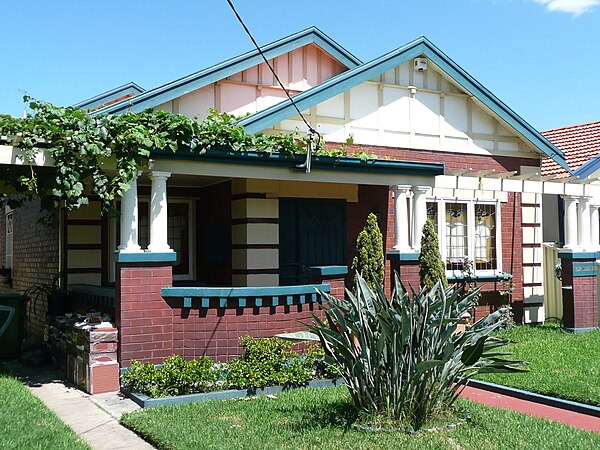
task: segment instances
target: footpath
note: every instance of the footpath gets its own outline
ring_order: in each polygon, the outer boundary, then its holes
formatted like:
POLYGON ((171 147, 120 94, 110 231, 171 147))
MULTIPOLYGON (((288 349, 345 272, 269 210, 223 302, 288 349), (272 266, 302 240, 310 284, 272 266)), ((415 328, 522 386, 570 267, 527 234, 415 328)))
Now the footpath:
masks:
POLYGON ((73 385, 64 381, 57 371, 50 367, 43 367, 29 368, 15 362, 5 364, 13 373, 26 383, 32 393, 42 401, 95 450, 138 450, 153 450, 152 446, 133 432, 119 424, 119 420, 124 413, 138 410, 139 406, 119 393, 89 395, 78 389, 73 385))

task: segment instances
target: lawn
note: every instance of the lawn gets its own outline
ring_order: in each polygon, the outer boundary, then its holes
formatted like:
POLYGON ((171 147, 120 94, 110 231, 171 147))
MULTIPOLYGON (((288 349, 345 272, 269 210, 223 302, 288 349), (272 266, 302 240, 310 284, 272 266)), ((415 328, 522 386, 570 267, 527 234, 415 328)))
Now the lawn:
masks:
POLYGON ((521 326, 512 328, 501 335, 514 341, 506 349, 513 353, 514 358, 530 362, 528 374, 487 374, 477 377, 482 380, 543 394, 594 405, 600 406, 600 330, 576 334, 562 332, 559 327, 551 325, 542 326, 521 326))
POLYGON ((337 388, 317 389, 306 388, 287 392, 274 399, 263 397, 247 400, 226 400, 151 409, 125 415, 121 422, 161 449, 259 449, 378 449, 401 448, 405 449, 458 448, 581 449, 600 448, 600 434, 583 431, 558 423, 531 417, 510 411, 498 410, 463 400, 459 401, 460 417, 470 414, 473 422, 459 426, 455 429, 432 433, 421 432, 413 436, 402 433, 369 433, 349 427, 354 415, 347 389, 343 386, 337 388))
POLYGON ((55 450, 80 449, 89 449, 89 446, 85 443, 51 411, 38 399, 17 379, 0 371, 0 449, 51 449, 55 450))

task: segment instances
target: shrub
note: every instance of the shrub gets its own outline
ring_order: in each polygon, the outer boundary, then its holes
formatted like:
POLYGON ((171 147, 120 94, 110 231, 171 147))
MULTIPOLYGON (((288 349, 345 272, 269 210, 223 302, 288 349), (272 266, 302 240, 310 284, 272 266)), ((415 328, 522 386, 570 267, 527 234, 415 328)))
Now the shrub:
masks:
POLYGON ((228 365, 226 377, 227 384, 232 388, 241 389, 261 388, 270 385, 304 385, 312 378, 312 366, 306 358, 290 350, 292 344, 277 338, 264 338, 254 339, 250 336, 240 337, 240 344, 244 351, 243 355, 233 359, 228 365))
POLYGON ((420 285, 431 290, 437 282, 441 280, 443 287, 446 288, 448 284, 445 272, 445 268, 440 254, 438 236, 432 221, 428 219, 423 228, 423 233, 421 241, 421 253, 419 257, 420 273, 419 271, 420 281, 420 285))
POLYGON ((356 241, 356 255, 353 260, 352 265, 352 270, 362 276, 374 290, 376 282, 383 287, 385 264, 383 250, 383 238, 378 224, 376 215, 370 212, 363 229, 359 234, 356 241))
POLYGON ((465 332, 457 332, 457 325, 463 314, 473 307, 478 295, 478 289, 463 295, 459 290, 443 290, 439 281, 432 289, 423 289, 418 293, 412 291, 412 301, 396 275, 392 296, 388 300, 380 287, 375 293, 359 275, 355 294, 347 292, 347 300, 339 300, 322 292, 325 320, 314 317, 315 323, 308 328, 319 337, 329 360, 339 366, 357 409, 368 416, 384 416, 386 420, 399 421, 417 430, 426 422, 446 412, 455 400, 461 387, 476 373, 522 371, 522 362, 502 359, 496 349, 507 344, 508 340, 491 336, 492 332, 502 327, 508 319, 508 308, 502 308, 477 322, 465 332))
POLYGON ((183 395, 209 391, 214 389, 221 373, 209 357, 203 356, 194 360, 184 360, 180 355, 175 355, 166 359, 163 366, 158 368, 149 362, 142 363, 136 360, 132 361, 131 366, 122 374, 122 383, 132 391, 141 393, 155 398, 159 397, 183 395))

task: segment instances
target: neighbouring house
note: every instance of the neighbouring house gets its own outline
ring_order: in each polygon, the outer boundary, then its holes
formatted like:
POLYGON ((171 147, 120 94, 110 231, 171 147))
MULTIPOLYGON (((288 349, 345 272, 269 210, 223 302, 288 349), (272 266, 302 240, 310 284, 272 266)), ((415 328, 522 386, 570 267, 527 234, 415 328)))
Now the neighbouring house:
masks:
MULTIPOLYGON (((541 176, 558 180, 579 186, 579 190, 559 196, 553 195, 543 195, 543 238, 544 266, 550 269, 558 265, 560 260, 559 254, 566 248, 576 249, 574 275, 583 275, 597 271, 595 261, 600 255, 600 219, 599 214, 600 200, 595 190, 599 184, 600 172, 600 122, 582 123, 541 132, 545 137, 563 152, 572 174, 546 157, 542 162, 541 176)), ((553 276, 552 271, 546 269, 546 281, 544 285, 544 300, 548 317, 563 318, 563 292, 569 295, 571 290, 553 276)), ((593 302, 598 294, 587 292, 590 301, 581 300, 582 306, 577 309, 579 329, 598 327, 598 303, 593 302)), ((588 291, 593 290, 593 286, 588 287, 588 291)))
MULTIPOLYGON (((159 363, 174 352, 189 358, 205 354, 226 360, 239 354, 239 335, 267 336, 298 329, 317 311, 315 286, 340 297, 353 278, 348 272, 356 238, 370 212, 377 214, 383 232, 386 257, 385 289, 389 292, 393 270, 406 282, 418 287, 418 258, 422 226, 428 217, 436 226, 449 280, 459 283, 468 275, 482 287, 483 295, 474 318, 510 302, 518 322, 544 321, 542 253, 542 195, 584 194, 581 186, 539 176, 542 158, 549 158, 568 171, 566 155, 423 36, 365 64, 314 27, 261 47, 308 121, 324 137, 326 148, 344 147, 349 154, 364 152, 378 159, 314 157, 310 174, 296 167, 304 161, 253 152, 211 151, 200 157, 155 152, 150 170, 133 181, 120 202, 121 220, 100 216, 99 202, 72 212, 58 211, 53 226, 44 230, 33 228, 34 206, 5 212, 0 225, 2 240, 8 236, 7 220, 12 221, 14 233, 3 245, 12 256, 13 288, 23 290, 33 277, 47 278, 61 269, 73 303, 107 310, 114 315, 119 333, 118 362, 126 368, 134 358, 159 363)), ((146 92, 133 83, 78 104, 100 113, 116 114, 153 108, 203 119, 210 108, 245 116, 240 122, 248 133, 279 133, 308 131, 256 50, 146 92)), ((6 146, 0 149, 0 164, 16 164, 17 150, 6 146)), ((595 274, 575 279, 596 285, 595 274)), ((564 321, 573 329, 580 323, 564 321)))

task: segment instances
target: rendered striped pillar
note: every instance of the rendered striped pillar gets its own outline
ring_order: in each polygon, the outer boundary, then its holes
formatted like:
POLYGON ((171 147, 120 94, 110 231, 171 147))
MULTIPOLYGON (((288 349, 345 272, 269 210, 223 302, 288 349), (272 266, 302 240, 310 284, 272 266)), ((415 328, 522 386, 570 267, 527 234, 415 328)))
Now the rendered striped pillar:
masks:
POLYGON ((279 201, 277 197, 269 194, 271 188, 268 182, 261 180, 233 180, 232 185, 232 282, 233 286, 279 286, 279 201))

